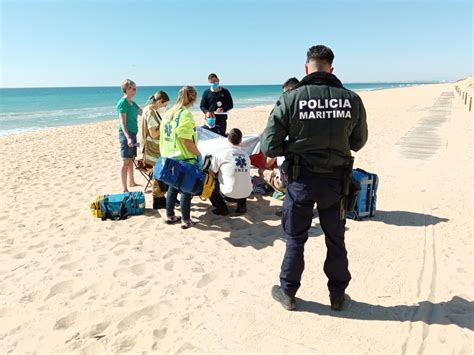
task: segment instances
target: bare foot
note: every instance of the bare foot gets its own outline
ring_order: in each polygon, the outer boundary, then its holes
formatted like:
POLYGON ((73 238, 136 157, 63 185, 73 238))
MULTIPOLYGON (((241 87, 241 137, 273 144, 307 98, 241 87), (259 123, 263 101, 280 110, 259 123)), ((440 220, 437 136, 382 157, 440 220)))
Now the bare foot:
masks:
POLYGON ((133 182, 129 184, 129 187, 132 187, 143 186, 134 182, 133 182))
POLYGON ((124 193, 128 193, 130 191, 128 189, 124 189, 123 191, 124 193))

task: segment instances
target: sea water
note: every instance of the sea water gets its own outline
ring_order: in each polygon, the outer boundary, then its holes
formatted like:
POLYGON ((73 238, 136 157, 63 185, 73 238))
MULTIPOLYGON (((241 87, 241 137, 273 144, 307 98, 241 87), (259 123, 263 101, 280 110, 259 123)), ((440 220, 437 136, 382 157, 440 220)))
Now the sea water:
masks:
MULTIPOLYGON (((117 87, 76 87, 54 88, 0 88, 0 135, 6 135, 63 126, 96 122, 114 119, 117 117, 116 108, 116 103, 122 96, 121 88, 117 87)), ((227 85, 226 88, 231 92, 235 108, 241 108, 265 105, 273 105, 281 94, 281 85, 227 85)), ((170 97, 171 104, 175 101, 180 86, 139 86, 134 100, 143 108, 149 96, 159 90, 165 91, 170 97)), ((346 88, 356 91, 384 89, 423 84, 427 83, 394 83, 357 83, 343 84, 346 88)), ((209 86, 195 86, 198 92, 198 101, 195 105, 194 110, 198 111, 201 95, 209 86)))

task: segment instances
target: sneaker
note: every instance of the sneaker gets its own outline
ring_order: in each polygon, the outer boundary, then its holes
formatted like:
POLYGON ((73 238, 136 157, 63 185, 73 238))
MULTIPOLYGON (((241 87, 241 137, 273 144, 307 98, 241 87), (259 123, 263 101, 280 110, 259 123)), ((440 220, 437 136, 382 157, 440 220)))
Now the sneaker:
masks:
POLYGON ((342 311, 344 307, 345 299, 345 294, 341 294, 343 295, 335 296, 330 295, 330 300, 331 306, 329 307, 333 310, 338 311, 342 311))
POLYGON ((191 220, 185 221, 183 220, 181 223, 181 228, 183 229, 187 229, 193 227, 196 223, 191 220))
POLYGON ((224 209, 222 210, 215 208, 217 209, 213 209, 212 212, 215 215, 227 216, 229 213, 228 209, 224 209))
POLYGON ((271 292, 273 299, 274 299, 282 305, 285 309, 290 310, 295 310, 296 308, 296 301, 294 297, 292 297, 288 296, 280 286, 275 285, 274 287, 273 285, 271 292))
POLYGON ((160 198, 153 197, 153 209, 157 210, 158 209, 165 209, 166 207, 166 198, 164 197, 158 197, 160 198))
POLYGON ((181 221, 181 217, 177 216, 170 216, 172 217, 168 217, 165 219, 165 223, 168 224, 173 224, 177 223, 181 221))

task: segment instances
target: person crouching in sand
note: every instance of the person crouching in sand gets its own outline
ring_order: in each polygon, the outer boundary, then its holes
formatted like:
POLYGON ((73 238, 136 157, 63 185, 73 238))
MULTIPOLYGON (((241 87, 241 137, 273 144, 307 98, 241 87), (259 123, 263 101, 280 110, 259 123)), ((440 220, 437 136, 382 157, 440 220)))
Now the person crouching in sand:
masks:
POLYGON ((211 211, 217 215, 228 215, 229 213, 226 201, 238 203, 236 213, 244 213, 247 211, 246 204, 246 199, 250 194, 252 190, 252 186, 250 174, 250 159, 247 153, 242 150, 239 146, 242 141, 242 133, 239 129, 235 128, 228 133, 228 137, 229 146, 217 152, 212 158, 209 170, 213 173, 218 175, 215 188, 211 196, 210 201, 215 208, 211 211))

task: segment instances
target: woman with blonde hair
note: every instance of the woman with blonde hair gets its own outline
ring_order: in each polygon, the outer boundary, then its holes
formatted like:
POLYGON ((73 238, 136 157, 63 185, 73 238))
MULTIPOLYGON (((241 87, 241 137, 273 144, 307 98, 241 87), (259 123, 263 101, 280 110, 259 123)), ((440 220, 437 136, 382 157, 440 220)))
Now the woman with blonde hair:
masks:
MULTIPOLYGON (((177 102, 166 114, 164 119, 160 127, 160 150, 162 156, 197 164, 199 160, 200 153, 197 147, 198 138, 197 134, 195 121, 192 114, 188 109, 197 101, 197 92, 192 86, 185 86, 179 90, 177 102)), ((180 203, 182 218, 175 215, 174 208, 177 199, 178 189, 169 186, 166 198, 166 223, 171 224, 176 223, 181 221, 181 227, 184 229, 191 227, 196 223, 191 220, 190 214, 191 200, 192 196, 181 192, 180 203)))
POLYGON ((135 82, 129 79, 125 79, 121 84, 121 88, 124 94, 117 104, 117 110, 119 117, 119 127, 118 127, 121 152, 121 156, 123 163, 121 170, 121 177, 123 189, 124 192, 128 192, 127 181, 127 175, 128 175, 130 187, 138 186, 134 180, 133 167, 133 161, 137 154, 137 147, 138 119, 138 115, 142 115, 142 110, 133 100, 137 90, 135 82))
MULTIPOLYGON (((169 101, 169 96, 163 91, 159 91, 149 97, 147 104, 143 110, 141 130, 141 140, 143 148, 143 162, 148 166, 154 166, 156 161, 160 156, 159 138, 162 119, 169 101)), ((165 197, 166 187, 163 183, 153 179, 152 185, 153 205, 153 209, 166 208, 166 201, 165 197)))

